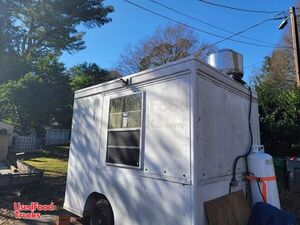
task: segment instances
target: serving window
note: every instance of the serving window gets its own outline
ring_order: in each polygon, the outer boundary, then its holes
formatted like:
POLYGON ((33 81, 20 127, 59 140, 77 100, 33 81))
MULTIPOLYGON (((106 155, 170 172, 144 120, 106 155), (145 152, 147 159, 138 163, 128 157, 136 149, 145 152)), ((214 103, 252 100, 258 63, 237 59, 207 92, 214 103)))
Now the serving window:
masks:
POLYGON ((136 167, 140 167, 141 143, 141 136, 142 114, 142 102, 143 97, 141 92, 136 94, 134 94, 116 98, 110 99, 109 110, 108 134, 107 143, 107 149, 106 162, 110 164, 118 165, 122 165, 136 167))

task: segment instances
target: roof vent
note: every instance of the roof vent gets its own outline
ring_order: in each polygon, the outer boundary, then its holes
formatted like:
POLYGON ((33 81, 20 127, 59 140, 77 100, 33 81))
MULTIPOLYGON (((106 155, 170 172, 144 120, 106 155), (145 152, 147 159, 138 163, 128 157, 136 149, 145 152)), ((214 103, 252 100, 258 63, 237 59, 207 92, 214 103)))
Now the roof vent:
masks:
POLYGON ((242 81, 243 73, 243 57, 241 54, 230 49, 223 49, 218 51, 207 56, 206 61, 208 64, 214 67, 219 70, 223 73, 233 78, 233 79, 242 83, 245 83, 242 81))

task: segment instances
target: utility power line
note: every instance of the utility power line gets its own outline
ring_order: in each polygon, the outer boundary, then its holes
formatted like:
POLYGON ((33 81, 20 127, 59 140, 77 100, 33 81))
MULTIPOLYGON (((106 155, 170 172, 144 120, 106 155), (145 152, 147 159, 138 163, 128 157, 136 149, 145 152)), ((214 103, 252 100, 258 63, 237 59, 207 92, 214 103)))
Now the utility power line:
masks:
MULTIPOLYGON (((176 13, 184 16, 188 18, 192 19, 201 23, 207 25, 216 29, 218 29, 224 31, 228 33, 235 34, 234 32, 228 30, 210 23, 207 22, 199 19, 195 17, 189 15, 185 13, 170 7, 159 2, 155 0, 148 0, 167 9, 176 13)), ((244 38, 250 40, 262 43, 269 45, 274 45, 272 46, 276 47, 276 45, 272 43, 270 43, 253 38, 242 35, 239 35, 239 36, 244 38)))
POLYGON ((243 33, 251 29, 253 29, 253 28, 263 24, 268 21, 275 20, 278 18, 274 19, 276 18, 269 18, 271 19, 266 19, 262 21, 247 28, 231 35, 227 37, 226 37, 223 39, 214 43, 213 45, 216 45, 227 40, 229 40, 233 37, 241 34, 242 33, 243 33))
POLYGON ((260 60, 260 61, 254 63, 244 67, 244 70, 247 70, 263 62, 264 62, 264 60, 260 60))
POLYGON ((249 42, 233 39, 231 38, 233 37, 240 34, 245 32, 249 30, 266 22, 272 20, 281 19, 283 18, 275 18, 267 19, 246 29, 239 32, 233 34, 227 37, 210 32, 206 31, 190 25, 171 18, 162 14, 158 13, 154 11, 132 2, 128 0, 123 0, 126 2, 145 11, 149 12, 158 16, 166 19, 176 23, 195 30, 206 34, 220 38, 222 38, 222 39, 212 44, 212 45, 216 45, 227 40, 228 40, 244 44, 260 47, 273 48, 275 47, 273 46, 268 45, 253 43, 254 42, 249 42))
POLYGON ((240 8, 235 7, 226 5, 223 5, 219 4, 204 0, 198 0, 201 2, 215 6, 224 8, 233 10, 245 12, 252 13, 262 13, 269 14, 282 13, 286 12, 284 10, 282 11, 273 11, 259 10, 255 10, 240 8))

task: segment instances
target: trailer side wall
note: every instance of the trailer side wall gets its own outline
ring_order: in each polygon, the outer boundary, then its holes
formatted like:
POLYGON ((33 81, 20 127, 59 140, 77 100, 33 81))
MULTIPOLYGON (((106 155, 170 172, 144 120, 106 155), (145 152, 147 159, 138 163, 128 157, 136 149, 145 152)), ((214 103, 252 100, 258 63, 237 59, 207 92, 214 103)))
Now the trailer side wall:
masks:
MULTIPOLYGON (((196 98, 194 119, 196 124, 195 131, 196 146, 194 150, 195 155, 194 157, 198 163, 195 163, 194 167, 198 174, 196 194, 197 198, 198 208, 197 212, 198 224, 204 225, 208 225, 203 203, 209 200, 225 195, 229 193, 229 184, 232 176, 234 159, 239 155, 243 155, 248 151, 250 144, 250 135, 248 125, 248 118, 250 99, 249 94, 249 90, 237 82, 232 80, 218 72, 213 68, 201 62, 197 62, 195 100, 196 98)), ((253 91, 252 102, 251 124, 253 135, 253 144, 260 144, 258 108, 257 104, 256 93, 253 91)), ((240 159, 237 168, 238 187, 232 187, 232 191, 246 190, 246 184, 242 178, 242 173, 245 172, 245 159, 240 159)))
MULTIPOLYGON (((192 183, 190 159, 191 155, 190 134, 190 117, 191 113, 190 102, 191 63, 164 68, 159 71, 132 78, 133 85, 129 87, 108 88, 103 92, 99 86, 98 93, 95 89, 85 94, 79 93, 75 99, 71 141, 71 148, 67 181, 67 187, 64 207, 76 214, 82 216, 86 200, 91 193, 96 192, 105 195, 112 206, 116 225, 137 225, 192 224, 192 208, 191 201, 192 196, 191 187, 192 183), (109 111, 109 103, 111 99, 139 92, 143 92, 143 116, 141 160, 141 168, 135 169, 106 164, 107 135, 109 111), (165 76, 156 76, 154 73, 165 74, 165 76), (142 82, 138 83, 138 80, 143 80, 143 76, 148 77, 142 82)), ((115 83, 110 86, 115 87, 115 83)))

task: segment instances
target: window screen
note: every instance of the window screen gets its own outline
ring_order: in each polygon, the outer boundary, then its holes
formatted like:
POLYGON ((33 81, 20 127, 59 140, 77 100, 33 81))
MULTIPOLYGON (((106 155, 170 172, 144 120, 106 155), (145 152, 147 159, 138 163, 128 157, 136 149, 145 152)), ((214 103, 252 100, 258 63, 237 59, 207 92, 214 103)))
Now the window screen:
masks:
POLYGON ((106 162, 111 163, 139 167, 140 159, 140 146, 141 124, 142 100, 142 93, 131 95, 112 99, 110 100, 109 117, 108 133, 107 144, 107 153, 106 162))

